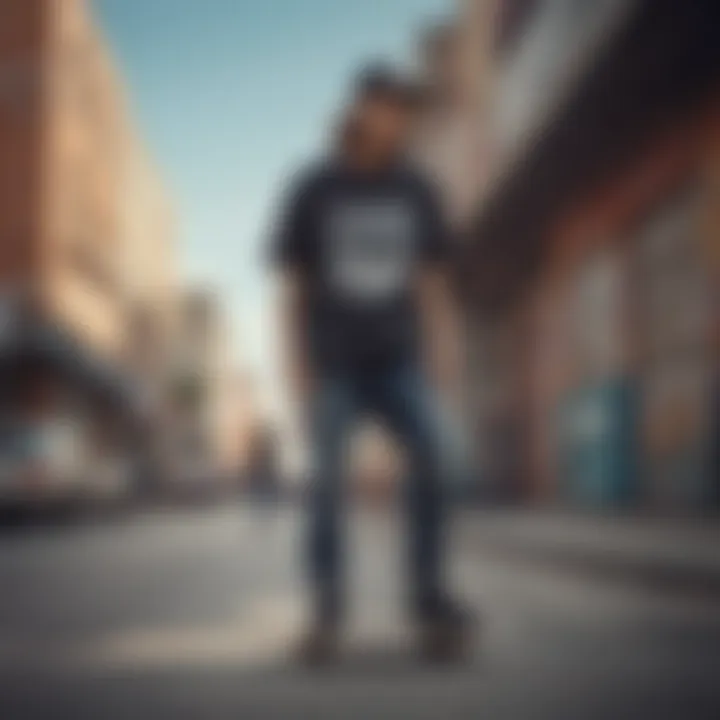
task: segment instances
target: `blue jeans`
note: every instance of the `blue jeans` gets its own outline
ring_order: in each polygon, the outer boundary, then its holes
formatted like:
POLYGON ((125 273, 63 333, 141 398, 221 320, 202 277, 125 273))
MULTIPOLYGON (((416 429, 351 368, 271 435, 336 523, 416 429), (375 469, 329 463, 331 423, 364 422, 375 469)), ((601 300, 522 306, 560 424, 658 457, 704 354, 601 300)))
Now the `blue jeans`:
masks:
POLYGON ((310 425, 314 465, 311 481, 309 524, 309 558, 317 612, 320 618, 335 621, 342 614, 342 525, 344 478, 346 467, 348 439, 358 418, 367 414, 380 420, 403 443, 409 462, 409 475, 405 488, 410 525, 409 560, 412 587, 411 602, 413 611, 420 616, 430 615, 442 596, 443 496, 441 489, 441 460, 439 414, 428 384, 415 366, 402 365, 372 374, 350 374, 324 378, 317 389, 311 407, 310 425))

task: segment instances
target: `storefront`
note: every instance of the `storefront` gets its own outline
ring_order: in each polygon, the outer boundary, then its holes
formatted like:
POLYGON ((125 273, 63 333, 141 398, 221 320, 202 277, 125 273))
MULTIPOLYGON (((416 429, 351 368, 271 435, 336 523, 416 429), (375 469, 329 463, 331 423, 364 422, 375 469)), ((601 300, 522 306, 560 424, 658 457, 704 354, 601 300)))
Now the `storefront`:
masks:
POLYGON ((567 310, 565 314, 567 346, 565 386, 554 407, 548 409, 555 447, 557 471, 556 495, 560 500, 573 505, 591 507, 621 507, 629 505, 637 495, 637 441, 636 434, 637 386, 631 367, 626 328, 629 305, 627 294, 629 280, 627 252, 623 244, 611 241, 591 250, 568 277, 567 310))
POLYGON ((47 505, 61 501, 92 500, 129 491, 132 478, 132 461, 135 456, 135 441, 142 433, 138 404, 130 383, 116 370, 57 327, 30 322, 24 318, 13 324, 14 332, 6 337, 0 363, 0 422, 2 426, 2 478, 0 484, 0 502, 47 505))
MULTIPOLYGON (((470 308, 499 322, 510 318, 519 330, 521 363, 513 385, 522 390, 515 410, 525 469, 524 500, 586 507, 651 509, 664 513, 697 513, 717 502, 717 486, 718 288, 720 125, 715 5, 640 3, 627 32, 619 33, 563 103, 548 109, 545 126, 517 162, 506 168, 484 204, 475 229, 475 240, 462 259, 470 308), (701 225, 714 207, 714 221, 701 225), (668 52, 668 37, 673 37, 672 53, 668 52)), ((485 382, 479 370, 476 383, 485 382)))

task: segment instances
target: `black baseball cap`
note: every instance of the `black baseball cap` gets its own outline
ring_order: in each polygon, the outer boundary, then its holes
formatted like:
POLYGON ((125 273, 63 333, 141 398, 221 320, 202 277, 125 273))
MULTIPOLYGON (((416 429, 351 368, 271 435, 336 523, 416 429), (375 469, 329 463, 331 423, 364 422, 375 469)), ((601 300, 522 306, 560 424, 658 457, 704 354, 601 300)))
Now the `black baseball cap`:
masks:
POLYGON ((419 83, 413 81, 388 64, 380 63, 374 63, 361 69, 356 76, 353 87, 353 95, 356 100, 375 98, 386 99, 408 109, 417 109, 424 99, 424 92, 419 83))

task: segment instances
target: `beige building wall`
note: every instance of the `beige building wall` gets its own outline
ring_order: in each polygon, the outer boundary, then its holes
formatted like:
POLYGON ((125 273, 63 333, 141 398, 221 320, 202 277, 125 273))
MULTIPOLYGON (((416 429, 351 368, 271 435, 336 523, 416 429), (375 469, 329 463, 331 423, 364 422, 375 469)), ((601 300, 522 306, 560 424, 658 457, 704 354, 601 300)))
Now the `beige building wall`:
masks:
POLYGON ((194 396, 191 402, 182 403, 180 441, 183 437, 192 438, 197 451, 189 452, 188 462, 208 463, 218 473, 228 473, 239 468, 242 449, 243 408, 244 389, 239 381, 232 351, 230 325, 217 295, 205 290, 191 289, 185 293, 182 303, 181 329, 176 350, 175 384, 185 388, 196 388, 190 392, 194 396))
POLYGON ((175 268, 172 212, 164 190, 130 123, 124 89, 99 28, 94 23, 87 0, 1 0, 0 5, 0 237, 0 279, 5 289, 19 287, 32 292, 44 318, 66 329, 94 351, 112 361, 123 359, 127 341, 128 301, 141 298, 161 314, 171 314, 175 268))
POLYGON ((117 358, 122 350, 126 331, 122 292, 122 250, 120 190, 122 179, 122 90, 103 40, 89 14, 87 4, 82 0, 47 0, 46 5, 47 43, 45 55, 46 94, 43 121, 42 189, 43 209, 41 286, 46 313, 68 328, 96 351, 109 358, 117 358))
MULTIPOLYGON (((73 339, 79 359, 94 361, 110 374, 125 377, 129 368, 128 343, 132 307, 142 298, 150 308, 163 307, 174 268, 171 213, 162 188, 131 128, 124 88, 100 29, 93 20, 90 0, 0 0, 0 299, 20 291, 20 309, 31 312, 32 327, 51 328, 73 339), (162 288, 157 299, 147 288, 162 288)), ((124 412, 107 411, 83 383, 68 383, 63 373, 54 368, 30 374, 18 392, 18 405, 34 419, 68 412, 79 422, 78 438, 89 463, 120 450, 124 412)), ((156 331, 147 334, 151 339, 162 335, 156 331)))

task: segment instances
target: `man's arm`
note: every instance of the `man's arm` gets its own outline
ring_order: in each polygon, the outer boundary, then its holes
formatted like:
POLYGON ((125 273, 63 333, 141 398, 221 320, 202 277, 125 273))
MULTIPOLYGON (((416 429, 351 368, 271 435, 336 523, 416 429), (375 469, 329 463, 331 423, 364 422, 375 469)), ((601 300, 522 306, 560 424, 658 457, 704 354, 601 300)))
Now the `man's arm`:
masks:
POLYGON ((307 276, 312 254, 312 234, 309 205, 309 182, 307 178, 301 178, 292 184, 277 216, 272 248, 272 259, 278 276, 278 335, 281 357, 281 370, 284 374, 293 405, 300 406, 299 418, 303 419, 310 383, 309 360, 306 356, 307 348, 306 336, 307 328, 307 276))

